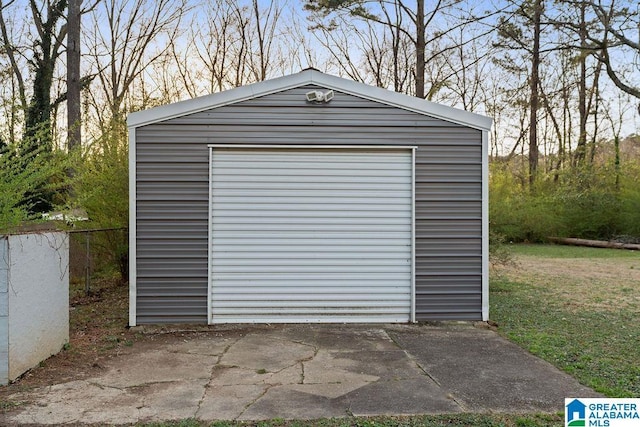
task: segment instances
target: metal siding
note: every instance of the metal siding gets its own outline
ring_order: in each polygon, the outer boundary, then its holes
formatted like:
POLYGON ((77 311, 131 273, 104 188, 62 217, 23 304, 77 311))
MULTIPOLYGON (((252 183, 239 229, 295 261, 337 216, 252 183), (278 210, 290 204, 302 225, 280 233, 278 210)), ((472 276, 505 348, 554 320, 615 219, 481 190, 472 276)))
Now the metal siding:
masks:
POLYGON ((0 236, 0 385, 6 385, 9 381, 9 348, 8 323, 9 295, 8 291, 9 275, 9 260, 8 239, 4 236, 0 236))
POLYGON ((353 322, 407 322, 411 311, 411 192, 412 158, 409 150, 295 149, 239 149, 213 148, 211 180, 211 265, 212 323, 353 322), (386 189, 376 189, 378 181, 385 183, 386 189))
MULTIPOLYGON (((207 322, 208 144, 405 145, 416 145, 416 320, 443 319, 481 319, 482 267, 480 261, 472 272, 460 272, 456 264, 467 265, 476 261, 481 251, 481 188, 482 166, 481 131, 338 92, 330 104, 312 105, 304 102, 304 93, 316 86, 297 88, 136 129, 137 187, 137 266, 142 268, 137 277, 137 323, 207 322), (230 117, 226 109, 233 109, 235 117, 243 118, 239 124, 223 123, 222 117, 230 117), (445 261, 438 268, 425 260, 436 255, 445 261), (385 116, 401 122, 401 127, 380 118, 385 116), (443 299, 428 297, 436 287, 443 299), (270 123, 263 120, 266 110, 272 115, 270 123)), ((381 191, 387 183, 379 182, 381 191)))
POLYGON ((459 129, 453 129, 446 135, 438 135, 429 139, 417 150, 416 169, 416 202, 417 206, 416 219, 416 270, 416 320, 480 320, 482 316, 482 198, 481 190, 482 160, 481 133, 469 129, 461 133, 459 129))

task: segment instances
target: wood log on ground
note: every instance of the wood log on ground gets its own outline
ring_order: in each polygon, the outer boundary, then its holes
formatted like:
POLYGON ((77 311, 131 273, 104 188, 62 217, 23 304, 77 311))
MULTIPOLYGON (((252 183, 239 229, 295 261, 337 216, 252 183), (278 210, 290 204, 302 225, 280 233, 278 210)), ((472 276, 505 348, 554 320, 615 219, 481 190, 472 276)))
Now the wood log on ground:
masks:
POLYGON ((574 238, 548 237, 548 240, 555 243, 568 245, 581 246, 600 248, 610 248, 619 249, 636 250, 640 250, 640 244, 636 244, 608 241, 594 240, 574 238))

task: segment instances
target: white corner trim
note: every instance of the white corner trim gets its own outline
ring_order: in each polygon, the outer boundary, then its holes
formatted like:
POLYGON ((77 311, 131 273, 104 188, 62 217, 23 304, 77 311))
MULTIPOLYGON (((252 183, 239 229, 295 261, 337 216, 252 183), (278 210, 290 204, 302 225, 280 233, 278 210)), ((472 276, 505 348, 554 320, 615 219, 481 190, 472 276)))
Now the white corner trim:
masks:
POLYGON ((357 82, 339 77, 326 74, 316 70, 309 69, 293 74, 240 87, 209 95, 129 114, 127 122, 129 127, 138 127, 242 101, 310 84, 314 84, 377 102, 481 130, 489 130, 493 120, 488 117, 432 102, 426 100, 357 82))
POLYGON ((482 222, 482 320, 485 321, 489 320, 489 167, 488 144, 488 130, 482 131, 482 216, 481 214, 482 222))
POLYGON ((416 323, 416 270, 416 210, 416 199, 415 195, 416 191, 416 147, 411 148, 411 169, 411 239, 411 298, 411 302, 410 323, 416 323))
POLYGON ((471 127, 481 130, 490 130, 492 123, 492 119, 488 117, 474 113, 440 104, 416 97, 350 80, 322 73, 315 70, 308 70, 312 73, 311 82, 321 85, 327 85, 334 89, 338 90, 351 95, 362 97, 367 99, 407 110, 441 119, 447 121, 471 127))
POLYGON ((129 127, 129 326, 137 326, 136 305, 136 298, 137 294, 136 279, 137 275, 136 264, 136 195, 136 174, 137 169, 136 160, 136 132, 135 127, 129 127))
POLYGON ((306 150, 325 149, 348 150, 356 150, 360 151, 367 150, 395 150, 399 151, 406 150, 413 150, 417 148, 417 146, 394 145, 315 145, 293 144, 247 144, 239 143, 237 144, 208 144, 209 148, 249 149, 302 149, 306 150))
POLYGON ((213 193, 212 189, 213 169, 213 149, 210 145, 208 149, 209 153, 208 181, 208 223, 207 242, 208 246, 207 253, 207 322, 209 325, 213 324, 212 309, 213 300, 212 293, 213 289, 212 278, 212 256, 213 258, 212 247, 213 221, 213 193))

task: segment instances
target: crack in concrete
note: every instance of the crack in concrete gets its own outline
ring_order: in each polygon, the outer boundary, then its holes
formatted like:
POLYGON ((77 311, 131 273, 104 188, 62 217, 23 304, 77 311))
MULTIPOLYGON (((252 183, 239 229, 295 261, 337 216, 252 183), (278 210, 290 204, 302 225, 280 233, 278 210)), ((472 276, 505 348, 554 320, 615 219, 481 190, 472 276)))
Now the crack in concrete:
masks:
POLYGON ((382 328, 378 330, 381 331, 388 340, 389 341, 393 342, 394 344, 400 348, 401 348, 397 342, 393 339, 386 329, 382 328))
POLYGON ((316 358, 319 352, 320 348, 316 345, 312 345, 300 342, 299 344, 301 344, 313 347, 314 351, 313 355, 307 358, 298 360, 296 364, 300 362, 301 368, 301 379, 299 384, 305 384, 305 367, 304 363, 309 362, 316 358))
POLYGON ((277 385, 266 385, 266 387, 260 395, 258 396, 252 401, 246 404, 242 411, 234 418, 234 420, 238 420, 247 410, 259 400, 266 395, 268 391, 272 388, 276 386, 277 385))
MULTIPOLYGON (((210 370, 210 375, 209 375, 207 384, 204 385, 202 394, 200 400, 199 400, 194 414, 194 418, 198 419, 199 414, 202 408, 202 405, 207 397, 207 393, 210 387, 211 382, 213 381, 215 372, 222 368, 226 368, 227 366, 221 364, 222 357, 229 351, 231 347, 238 343, 244 336, 241 335, 232 342, 228 344, 220 354, 216 355, 211 355, 216 357, 216 360, 210 370)), ((231 369, 234 366, 230 366, 231 369)))
POLYGON ((137 413, 135 417, 136 419, 136 424, 141 422, 142 419, 141 414, 141 410, 144 408, 148 407, 147 402, 147 396, 142 395, 144 396, 141 396, 141 404, 137 406, 136 407, 135 409, 137 413))
MULTIPOLYGON (((405 354, 415 365, 422 373, 425 376, 432 380, 438 387, 444 391, 441 383, 425 369, 415 357, 405 349, 399 343, 392 334, 387 334, 391 340, 398 348, 402 350, 405 354)), ((466 406, 453 395, 453 393, 447 393, 446 397, 453 401, 457 405, 460 407, 463 412, 467 410, 466 406)))
POLYGON ((462 412, 467 412, 467 409, 463 402, 459 400, 456 397, 453 393, 449 393, 445 396, 457 404, 460 408, 462 412))
POLYGON ((422 374, 430 379, 440 388, 442 388, 442 384, 423 367, 415 358, 412 354, 405 350, 403 350, 405 354, 415 365, 422 373, 422 374))
POLYGON ((438 387, 442 388, 441 383, 426 370, 419 362, 414 356, 401 346, 397 340, 391 335, 387 333, 387 335, 390 339, 400 350, 404 352, 404 353, 411 362, 413 362, 416 367, 421 371, 423 375, 431 379, 438 387))
MULTIPOLYGON (((209 386, 209 384, 205 384, 203 387, 203 391, 201 397, 198 402, 196 409, 193 415, 195 419, 198 419, 199 413, 201 411, 202 405, 203 404, 206 397, 209 386)), ((212 375, 210 381, 211 381, 213 374, 213 368, 212 370, 212 375)))
POLYGON ((93 382, 87 381, 86 384, 100 388, 101 390, 108 389, 115 389, 120 391, 124 391, 128 388, 139 387, 145 386, 149 383, 145 383, 144 385, 137 385, 125 387, 120 387, 108 385, 101 384, 97 382, 93 382))
MULTIPOLYGON (((298 359, 293 363, 278 370, 270 373, 273 374, 278 374, 285 370, 297 366, 299 363, 301 366, 301 375, 300 384, 304 384, 304 362, 308 362, 314 359, 317 355, 319 351, 319 347, 315 345, 296 340, 292 340, 284 338, 279 341, 286 341, 313 348, 313 354, 307 358, 298 359)), ((262 381, 263 382, 253 385, 260 385, 265 386, 263 392, 254 399, 246 404, 240 413, 233 420, 237 420, 241 417, 257 402, 262 398, 274 387, 283 385, 279 383, 272 384, 262 381)), ((224 351, 227 352, 231 345, 224 351)), ((235 345, 239 340, 234 343, 235 345)))
POLYGON ((304 384, 305 374, 304 362, 299 362, 300 364, 300 370, 301 368, 300 377, 300 381, 297 383, 300 384, 304 384))
POLYGON ((221 354, 217 355, 218 359, 216 363, 217 364, 219 364, 222 358, 231 348, 246 336, 242 335, 240 336, 228 345, 225 347, 221 354))

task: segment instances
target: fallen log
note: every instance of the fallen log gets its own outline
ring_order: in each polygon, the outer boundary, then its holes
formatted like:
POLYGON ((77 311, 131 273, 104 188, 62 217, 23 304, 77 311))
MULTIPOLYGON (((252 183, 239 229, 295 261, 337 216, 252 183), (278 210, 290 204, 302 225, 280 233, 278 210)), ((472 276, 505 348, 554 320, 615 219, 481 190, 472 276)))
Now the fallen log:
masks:
POLYGON ((619 249, 636 250, 640 250, 640 244, 635 244, 610 241, 593 240, 576 238, 548 237, 548 240, 555 243, 568 245, 581 246, 600 248, 610 248, 619 249))

